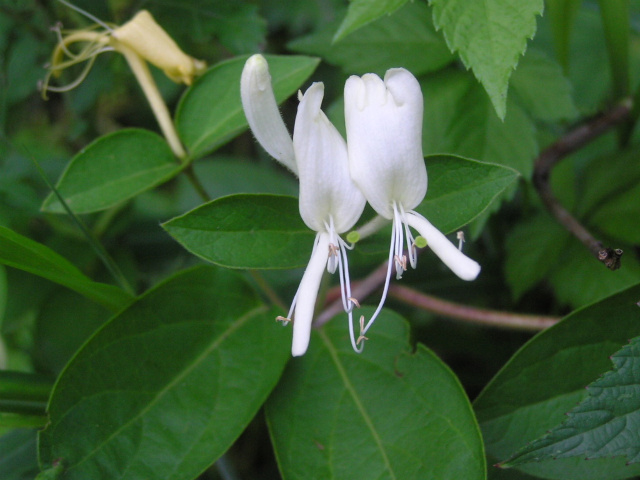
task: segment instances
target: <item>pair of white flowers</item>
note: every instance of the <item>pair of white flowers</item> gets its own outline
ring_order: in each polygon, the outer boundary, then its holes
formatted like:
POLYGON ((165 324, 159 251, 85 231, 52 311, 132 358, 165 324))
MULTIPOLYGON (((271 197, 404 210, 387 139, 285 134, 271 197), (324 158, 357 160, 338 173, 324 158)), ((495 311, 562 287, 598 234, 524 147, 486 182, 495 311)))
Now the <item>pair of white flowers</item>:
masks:
POLYGON ((331 273, 339 269, 343 306, 349 317, 349 329, 353 349, 362 351, 361 341, 382 308, 387 292, 393 263, 399 278, 407 268, 407 260, 403 252, 405 238, 409 264, 416 268, 416 245, 410 227, 416 230, 432 250, 456 275, 465 280, 475 280, 480 270, 478 263, 467 257, 424 217, 412 210, 421 203, 427 191, 427 175, 422 149, 423 99, 419 83, 411 73, 401 67, 388 70, 383 81, 378 75, 351 76, 346 82, 344 95, 347 143, 320 108, 325 89, 321 82, 312 84, 304 94, 298 92, 299 103, 292 139, 280 115, 272 88, 267 62, 262 55, 254 55, 247 60, 241 77, 241 94, 244 111, 251 129, 257 140, 268 153, 298 175, 300 184, 299 209, 304 223, 317 233, 311 256, 286 320, 293 320, 292 355, 303 355, 308 347, 315 303, 322 276, 325 268, 331 273), (387 275, 383 295, 376 311, 365 325, 361 316, 359 337, 354 334, 352 311, 359 302, 351 297, 346 250, 351 248, 339 235, 350 230, 359 219, 367 201, 380 216, 392 221, 392 232, 387 275))

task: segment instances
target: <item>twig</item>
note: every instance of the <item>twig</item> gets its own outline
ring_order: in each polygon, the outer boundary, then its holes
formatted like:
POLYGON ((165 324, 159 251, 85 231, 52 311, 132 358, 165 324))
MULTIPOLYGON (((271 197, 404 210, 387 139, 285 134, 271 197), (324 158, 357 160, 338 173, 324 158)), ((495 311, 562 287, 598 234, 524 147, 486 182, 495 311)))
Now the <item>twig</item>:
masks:
MULTIPOLYGON (((440 299, 397 284, 392 284, 389 289, 389 295, 410 305, 448 317, 472 323, 514 330, 535 331, 542 330, 556 323, 559 317, 541 316, 484 309, 455 303, 440 299)), ((387 266, 386 262, 362 281, 353 284, 352 297, 362 300, 381 287, 385 280, 387 266)), ((314 323, 314 327, 319 328, 336 315, 342 312, 343 308, 338 286, 327 293, 327 297, 331 302, 317 317, 314 323)))
POLYGON ((576 128, 561 138, 543 151, 535 161, 533 177, 533 183, 545 206, 562 225, 585 245, 595 257, 611 270, 619 269, 622 250, 606 247, 598 240, 576 219, 562 206, 553 194, 549 181, 551 170, 561 159, 578 150, 619 123, 628 118, 632 108, 632 99, 626 99, 607 112, 576 128))
POLYGON ((448 317, 482 325, 513 330, 536 331, 550 327, 559 321, 559 317, 541 316, 492 310, 468 306, 440 299, 401 285, 390 285, 389 295, 410 305, 448 317))
MULTIPOLYGON (((385 281, 387 270, 387 262, 382 264, 367 277, 363 280, 352 285, 351 296, 356 299, 361 300, 367 297, 381 286, 385 281)), ((314 322, 314 327, 319 328, 330 320, 334 316, 343 311, 343 306, 341 298, 330 303, 316 318, 314 322)), ((328 293, 327 297, 331 298, 334 296, 328 293)))

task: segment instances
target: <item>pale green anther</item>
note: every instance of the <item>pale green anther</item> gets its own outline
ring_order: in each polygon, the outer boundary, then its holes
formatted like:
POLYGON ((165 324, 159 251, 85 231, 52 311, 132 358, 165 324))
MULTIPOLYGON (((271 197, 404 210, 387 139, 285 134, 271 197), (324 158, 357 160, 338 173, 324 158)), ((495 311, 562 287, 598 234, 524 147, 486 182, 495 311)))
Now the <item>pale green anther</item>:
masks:
POLYGON ((348 242, 354 244, 358 242, 360 240, 360 236, 359 232, 355 231, 352 231, 347 234, 346 238, 348 242))
POLYGON ((427 246, 428 244, 427 240, 423 237, 421 236, 417 236, 414 240, 415 246, 419 248, 423 248, 427 246))

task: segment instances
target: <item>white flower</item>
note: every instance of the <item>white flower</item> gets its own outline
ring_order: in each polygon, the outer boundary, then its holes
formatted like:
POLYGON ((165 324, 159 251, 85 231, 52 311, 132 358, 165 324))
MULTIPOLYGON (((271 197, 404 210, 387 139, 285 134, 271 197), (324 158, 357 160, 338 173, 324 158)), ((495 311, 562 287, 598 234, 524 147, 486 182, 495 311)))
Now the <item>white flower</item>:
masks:
POLYGON ((362 337, 374 321, 382 307, 387 293, 392 263, 396 266, 397 279, 407 268, 407 260, 403 253, 403 243, 405 235, 410 265, 415 269, 416 259, 415 241, 409 227, 414 228, 424 238, 431 249, 456 275, 465 280, 475 280, 480 270, 478 263, 467 257, 424 217, 412 210, 423 200, 427 190, 427 174, 422 151, 423 98, 419 83, 411 73, 401 68, 387 70, 384 80, 373 74, 367 74, 362 77, 353 76, 348 79, 345 86, 345 114, 350 172, 353 180, 379 215, 393 221, 388 271, 383 296, 378 308, 361 332, 362 337))
POLYGON ((346 145, 344 139, 320 109, 325 89, 322 83, 314 83, 303 95, 299 92, 299 103, 292 140, 280 116, 272 89, 266 60, 261 55, 254 55, 246 62, 241 81, 241 92, 244 110, 253 133, 261 145, 273 156, 298 174, 300 183, 299 210, 304 223, 317 233, 309 263, 305 271, 287 318, 280 318, 287 321, 293 318, 293 331, 292 354, 296 356, 303 355, 307 350, 317 294, 325 266, 331 274, 339 269, 343 306, 349 314, 349 321, 352 344, 356 347, 351 318, 353 305, 357 303, 351 296, 346 249, 350 247, 338 236, 349 230, 358 221, 367 200, 350 179, 346 145))

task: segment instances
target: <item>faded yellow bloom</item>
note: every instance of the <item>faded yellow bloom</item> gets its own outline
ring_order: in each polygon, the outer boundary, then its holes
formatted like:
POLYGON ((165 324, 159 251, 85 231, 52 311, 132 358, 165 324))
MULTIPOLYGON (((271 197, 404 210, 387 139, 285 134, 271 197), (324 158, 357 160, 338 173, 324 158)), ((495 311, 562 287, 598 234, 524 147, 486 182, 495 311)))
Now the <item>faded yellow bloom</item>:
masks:
POLYGON ((117 41, 112 43, 117 51, 117 42, 124 44, 150 63, 163 70, 168 77, 175 82, 190 85, 194 77, 202 73, 206 67, 205 62, 186 55, 164 29, 159 25, 148 11, 142 10, 135 15, 133 19, 113 31, 112 35, 117 41))
POLYGON ((176 43, 156 21, 148 11, 142 9, 130 21, 119 27, 99 21, 84 12, 81 12, 99 23, 89 28, 79 30, 63 31, 58 24, 54 29, 58 36, 58 43, 53 53, 51 62, 48 66, 48 72, 42 86, 43 96, 48 91, 66 91, 75 87, 85 79, 97 55, 106 51, 117 51, 129 59, 133 55, 160 68, 172 81, 191 85, 195 76, 202 74, 206 68, 206 62, 194 58, 183 52, 176 43), (81 74, 71 83, 62 87, 54 87, 49 84, 51 76, 57 77, 62 71, 72 66, 84 62, 88 62, 81 74), (81 45, 79 50, 75 44, 81 45))

